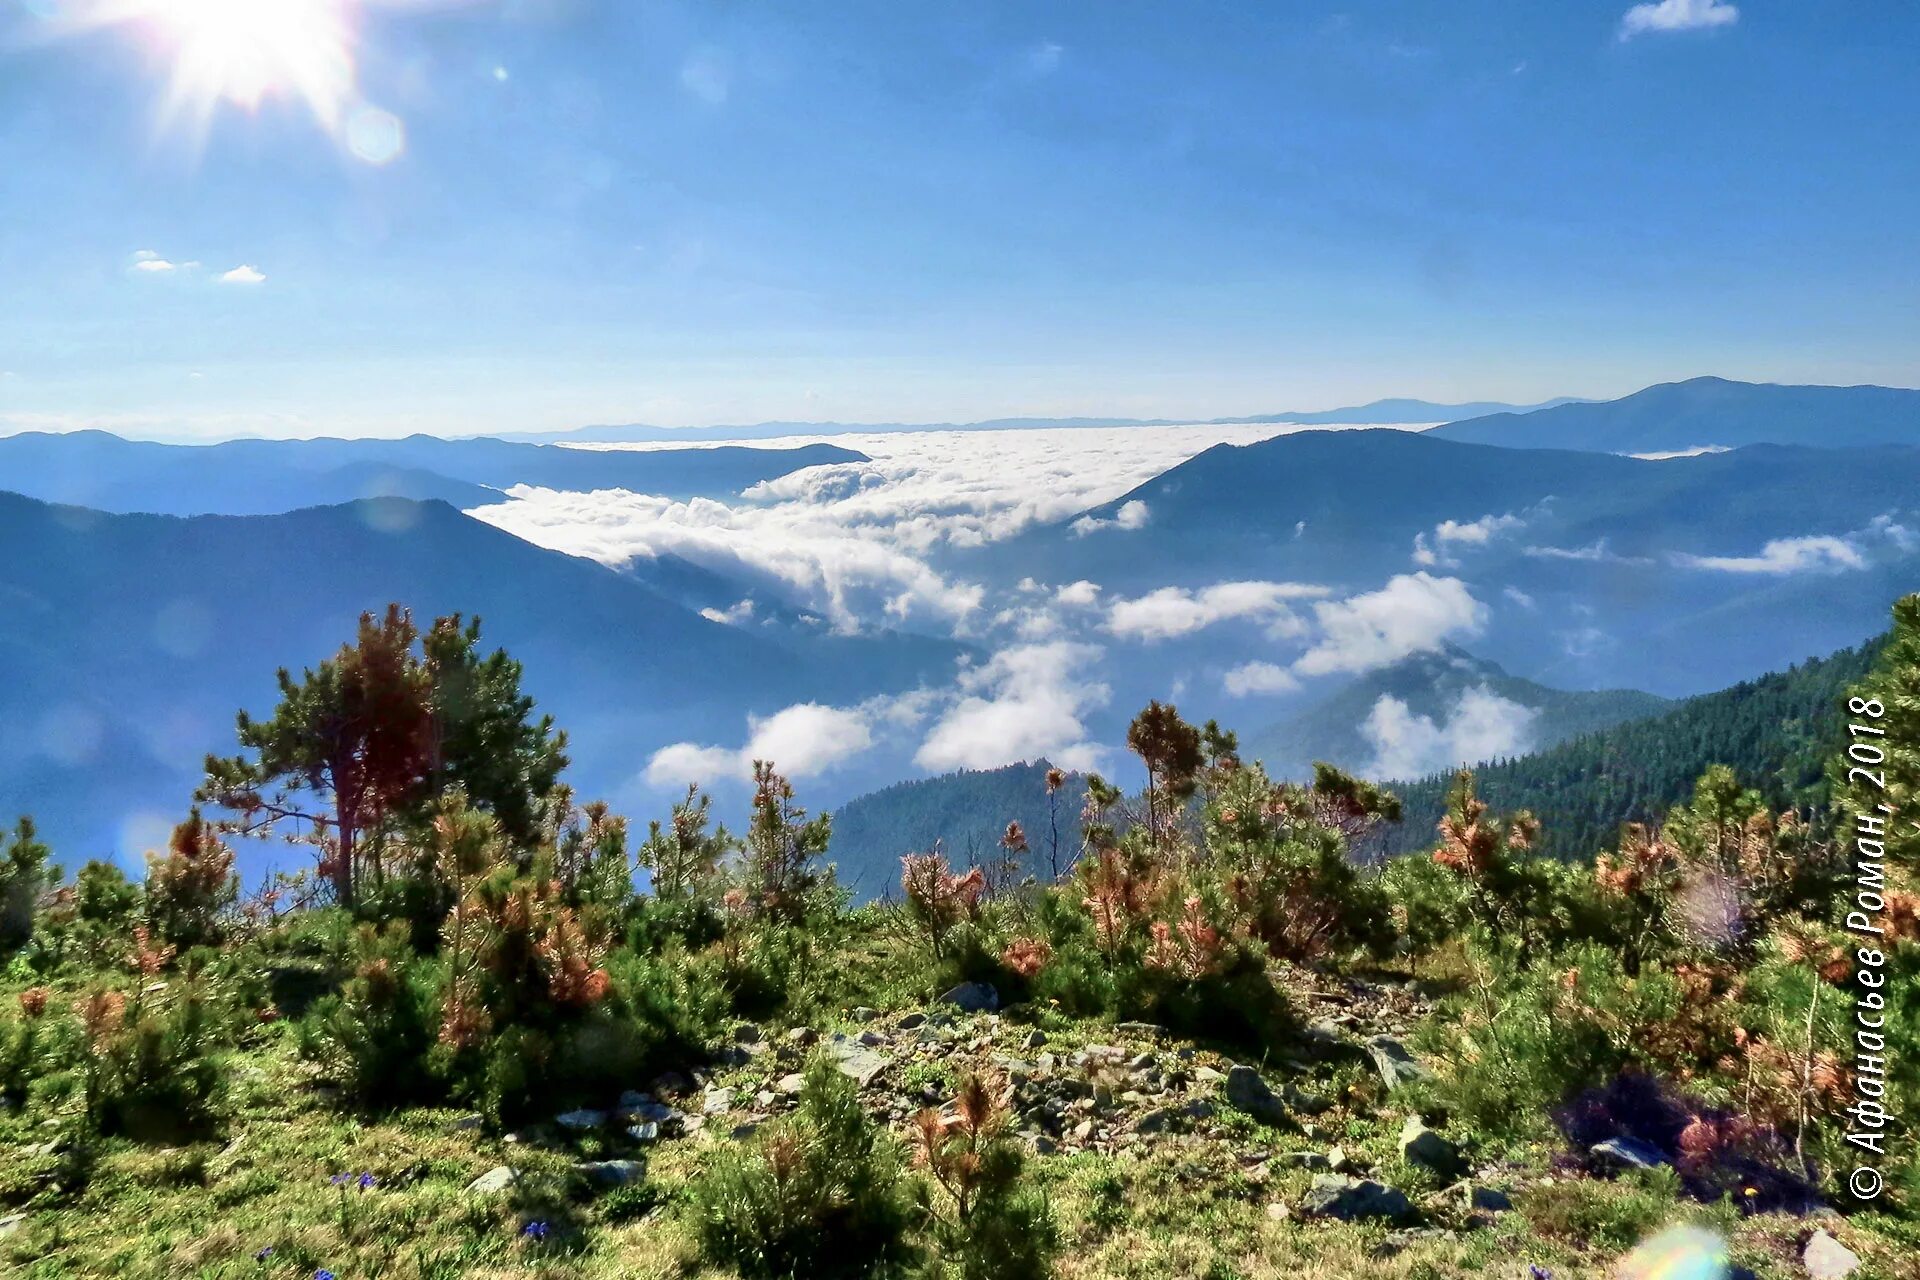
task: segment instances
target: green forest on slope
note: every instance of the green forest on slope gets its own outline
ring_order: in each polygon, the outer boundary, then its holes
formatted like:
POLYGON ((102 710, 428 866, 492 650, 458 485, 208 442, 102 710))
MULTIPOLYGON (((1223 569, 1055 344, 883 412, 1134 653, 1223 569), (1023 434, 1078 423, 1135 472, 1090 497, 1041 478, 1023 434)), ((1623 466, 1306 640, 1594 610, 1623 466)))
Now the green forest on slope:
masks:
MULTIPOLYGON (((1577 737, 1538 753, 1475 765, 1480 795, 1499 811, 1529 810, 1542 821, 1541 851, 1558 859, 1585 858, 1612 845, 1623 822, 1651 822, 1688 797, 1703 762, 1724 763, 1775 807, 1825 805, 1824 752, 1831 749, 1833 717, 1845 689, 1868 673, 1885 644, 1884 637, 1680 703, 1668 711, 1577 737)), ((1429 846, 1445 806, 1451 772, 1394 786, 1404 805, 1404 821, 1387 833, 1387 850, 1397 853, 1429 846)))

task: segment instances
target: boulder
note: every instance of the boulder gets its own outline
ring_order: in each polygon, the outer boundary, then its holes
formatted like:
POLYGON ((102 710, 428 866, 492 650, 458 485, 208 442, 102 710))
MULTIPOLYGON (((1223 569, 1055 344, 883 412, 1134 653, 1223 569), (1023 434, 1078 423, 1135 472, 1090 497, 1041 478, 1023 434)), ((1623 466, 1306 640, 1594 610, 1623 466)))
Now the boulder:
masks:
POLYGON ((892 1063, 888 1057, 851 1039, 837 1036, 828 1044, 828 1052, 836 1067, 844 1074, 855 1080, 863 1088, 867 1086, 892 1063))
POLYGON ((645 1166, 641 1161, 622 1159, 580 1162, 573 1166, 574 1171, 599 1187, 616 1187, 639 1181, 644 1176, 645 1166))
POLYGON ((1410 1082, 1427 1078, 1431 1073, 1413 1058, 1409 1051, 1398 1041, 1386 1035, 1376 1035, 1363 1042, 1363 1047, 1383 1083, 1390 1090, 1410 1082))
POLYGON ((1802 1249, 1802 1265, 1812 1280, 1843 1280, 1854 1273, 1862 1264, 1862 1259, 1823 1228, 1815 1231, 1802 1249))
POLYGON ((1262 1123, 1278 1127, 1290 1124, 1291 1118, 1283 1102, 1267 1085, 1254 1068, 1243 1064, 1234 1064, 1228 1071, 1224 1087, 1224 1094, 1229 1104, 1262 1123))
POLYGON ((555 1123, 562 1128, 574 1132, 583 1132, 598 1129, 604 1126, 608 1119, 608 1114, 603 1111, 587 1109, 579 1109, 555 1116, 555 1123))
POLYGON ((483 1174, 468 1184, 466 1191, 473 1195, 493 1195, 506 1191, 518 1181, 519 1176, 516 1170, 506 1165, 500 1165, 483 1174))
POLYGON ((1399 1152, 1406 1163, 1427 1169, 1443 1177, 1452 1176, 1460 1172, 1463 1164, 1458 1148, 1450 1141, 1427 1126, 1423 1118, 1415 1116, 1407 1118, 1399 1136, 1399 1152))
POLYGON ((1616 1137, 1591 1145, 1589 1155, 1597 1165, 1615 1170, 1634 1169, 1649 1169, 1669 1163, 1664 1153, 1650 1144, 1632 1137, 1616 1137))
POLYGON ((956 986, 939 997, 941 1002, 955 1006, 965 1012, 975 1013, 996 1011, 1000 1006, 999 992, 990 984, 967 981, 956 986))
POLYGON ((1412 1206, 1403 1193, 1378 1181, 1358 1179, 1336 1174, 1320 1174, 1315 1177, 1312 1186, 1300 1202, 1299 1213, 1304 1218, 1328 1218, 1348 1222, 1371 1220, 1401 1221, 1412 1214, 1412 1206))

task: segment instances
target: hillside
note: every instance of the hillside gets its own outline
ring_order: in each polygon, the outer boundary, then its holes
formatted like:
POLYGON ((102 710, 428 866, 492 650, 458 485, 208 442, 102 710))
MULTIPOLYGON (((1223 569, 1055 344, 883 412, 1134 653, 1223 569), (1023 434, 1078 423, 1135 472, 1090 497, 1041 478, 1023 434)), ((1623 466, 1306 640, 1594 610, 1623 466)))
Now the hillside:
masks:
MULTIPOLYGON (((1046 869, 1052 847, 1045 777, 1052 765, 1043 760, 987 770, 963 770, 929 778, 903 781, 846 802, 834 812, 831 852, 841 880, 863 900, 898 896, 902 855, 941 848, 953 864, 963 866, 992 859, 1009 822, 1020 822, 1032 847, 1026 863, 1036 870, 1046 869)), ((1081 775, 1071 774, 1054 798, 1062 866, 1076 854, 1085 783, 1081 775)))
POLYGON ((1659 384, 1613 401, 1570 403, 1523 413, 1505 412, 1451 422, 1428 433, 1443 439, 1511 447, 1576 449, 1628 454, 1676 451, 1709 447, 1731 448, 1762 443, 1831 448, 1913 443, 1920 438, 1920 390, 1875 386, 1806 386, 1745 383, 1714 377, 1700 377, 1680 382, 1659 384))
POLYGON ((485 619, 483 641, 527 658, 530 692, 568 726, 586 766, 581 782, 592 792, 628 784, 652 748, 689 737, 734 738, 748 713, 768 714, 797 700, 848 700, 910 686, 950 668, 954 648, 915 638, 897 648, 883 635, 838 648, 830 636, 808 640, 804 649, 705 618, 641 583, 593 562, 535 547, 442 504, 383 499, 262 517, 109 515, 0 495, 0 670, 0 725, 0 813, 37 812, 63 848, 88 856, 117 849, 136 856, 183 807, 205 752, 230 747, 234 711, 268 701, 276 666, 300 668, 334 652, 360 613, 403 600, 421 620, 456 611, 485 619))
POLYGON ((1623 721, 1648 716, 1668 704, 1666 699, 1632 690, 1570 691, 1554 689, 1510 674, 1450 643, 1437 652, 1418 654, 1368 673, 1319 703, 1247 737, 1246 753, 1286 776, 1305 776, 1315 761, 1326 761, 1349 771, 1365 773, 1379 754, 1379 744, 1368 737, 1364 727, 1382 698, 1398 700, 1413 717, 1424 717, 1443 727, 1457 713, 1462 695, 1480 690, 1534 713, 1526 728, 1523 750, 1534 751, 1623 721))
MULTIPOLYGON (((1707 764, 1726 764, 1776 806, 1822 804, 1825 799, 1824 766, 1838 727, 1844 691, 1870 668, 1885 642, 1878 639, 1714 692, 1690 698, 1660 714, 1585 734, 1546 750, 1475 768, 1480 793, 1497 812, 1529 808, 1542 822, 1542 851, 1559 858, 1586 858, 1612 845, 1622 822, 1657 820, 1691 795, 1694 782, 1707 764)), ((1404 822, 1389 831, 1389 847, 1397 851, 1431 845, 1450 777, 1444 774, 1393 787, 1405 804, 1404 822)))
MULTIPOLYGON (((1910 586, 1916 561, 1909 511, 1920 486, 1920 447, 1888 445, 1848 449, 1758 445, 1718 454, 1654 461, 1572 450, 1506 449, 1393 430, 1297 433, 1246 446, 1217 446, 1080 515, 986 548, 962 566, 1010 583, 1044 563, 1051 581, 1100 583, 1106 599, 1242 579, 1307 584, 1338 594, 1377 590, 1389 577, 1419 573, 1459 580, 1483 609, 1481 633, 1465 641, 1480 656, 1550 686, 1571 689, 1633 688, 1683 697, 1846 645, 1880 626, 1885 602, 1910 586), (1111 526, 1117 511, 1130 502, 1146 507, 1145 523, 1135 530, 1111 526)), ((1229 664, 1259 633, 1221 629, 1219 661, 1229 664)))
POLYGON ((466 508, 503 500, 498 491, 519 484, 570 490, 619 488, 671 497, 725 496, 804 467, 865 458, 857 452, 821 443, 794 449, 724 448, 642 451, 584 450, 483 439, 454 440, 422 435, 396 439, 239 440, 207 445, 181 445, 127 440, 98 430, 58 434, 30 432, 0 438, 0 488, 48 501, 123 513, 257 515, 377 497, 436 499, 466 508))

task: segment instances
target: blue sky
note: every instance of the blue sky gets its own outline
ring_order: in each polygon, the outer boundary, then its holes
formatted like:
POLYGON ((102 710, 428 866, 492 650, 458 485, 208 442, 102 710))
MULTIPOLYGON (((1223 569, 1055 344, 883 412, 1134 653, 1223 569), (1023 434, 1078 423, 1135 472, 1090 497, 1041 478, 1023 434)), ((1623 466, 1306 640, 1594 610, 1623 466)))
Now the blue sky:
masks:
POLYGON ((404 123, 404 151, 371 165, 300 100, 270 93, 255 111, 222 102, 201 130, 155 121, 175 45, 149 20, 60 35, 60 0, 0 1, 0 428, 91 426, 164 436, 550 429, 599 422, 962 420, 1013 414, 1229 415, 1329 406, 1396 394, 1448 399, 1607 395, 1698 372, 1773 380, 1920 383, 1920 258, 1917 235, 1920 9, 1785 1, 1666 0, 1628 21, 1629 3, 1294 4, 890 2, 795 5, 570 0, 366 5, 337 0, 271 0, 347 10, 356 28, 351 97, 404 123))

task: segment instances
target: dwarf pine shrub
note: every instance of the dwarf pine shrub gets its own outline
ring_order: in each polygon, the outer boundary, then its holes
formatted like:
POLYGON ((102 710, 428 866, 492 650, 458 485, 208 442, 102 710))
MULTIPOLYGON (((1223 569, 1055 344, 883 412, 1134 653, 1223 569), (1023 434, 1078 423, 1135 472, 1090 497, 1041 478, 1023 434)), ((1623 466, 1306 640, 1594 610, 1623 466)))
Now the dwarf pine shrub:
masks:
POLYGON ((907 1236, 913 1213, 895 1144, 862 1110, 855 1085, 828 1060, 818 1056, 808 1065, 797 1111, 750 1146, 726 1149, 688 1191, 700 1252, 709 1264, 731 1268, 749 1280, 796 1280, 803 1277, 877 1277, 903 1273, 916 1256, 907 1236))

